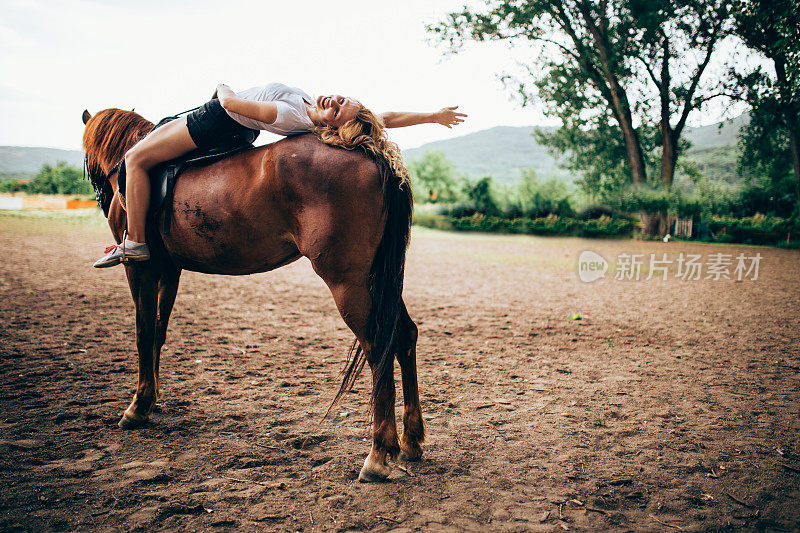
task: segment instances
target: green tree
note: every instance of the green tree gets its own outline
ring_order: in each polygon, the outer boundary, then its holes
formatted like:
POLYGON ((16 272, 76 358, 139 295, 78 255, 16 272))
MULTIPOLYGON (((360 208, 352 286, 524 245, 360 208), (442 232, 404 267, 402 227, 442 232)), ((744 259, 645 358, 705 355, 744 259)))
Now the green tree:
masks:
POLYGON ((14 192, 27 191, 27 183, 23 182, 18 179, 12 179, 0 182, 0 192, 12 193, 14 192))
POLYGON ((793 177, 794 203, 800 210, 800 5, 794 0, 735 0, 736 32, 747 45, 767 58, 773 71, 763 66, 743 72, 734 72, 734 79, 751 107, 750 120, 741 137, 742 154, 739 161, 742 172, 749 177, 751 187, 769 189, 768 196, 775 200, 771 207, 779 210, 787 189, 787 181, 793 177))
POLYGON ((38 194, 79 194, 81 195, 93 193, 92 188, 89 182, 83 179, 81 170, 64 162, 59 162, 54 166, 47 164, 43 165, 41 169, 34 179, 27 185, 27 192, 38 194))
MULTIPOLYGON (((548 113, 561 119, 564 131, 552 141, 551 146, 579 150, 594 157, 592 162, 572 158, 573 168, 585 165, 590 174, 587 186, 598 183, 598 178, 618 179, 623 170, 627 181, 637 185, 647 185, 648 155, 654 145, 661 146, 661 182, 668 187, 672 184, 676 163, 683 147, 679 142, 689 114, 720 93, 706 79, 706 70, 719 42, 729 31, 730 19, 726 0, 552 0, 491 0, 481 12, 469 9, 454 13, 429 29, 456 50, 466 41, 505 40, 515 42, 534 42, 542 52, 526 68, 530 81, 521 81, 517 88, 524 105, 535 99, 544 100, 548 113), (609 153, 623 153, 626 167, 619 168, 620 158, 609 160, 609 153), (585 149, 587 141, 600 142, 600 147, 585 149), (591 129, 602 133, 593 136, 591 129), (656 127, 659 135, 651 134, 656 127)), ((657 226, 651 232, 664 231, 662 215, 657 226)))
POLYGON ((493 187, 493 181, 490 176, 486 176, 474 182, 466 182, 464 185, 464 193, 474 206, 476 212, 492 216, 499 215, 501 211, 499 207, 493 187))
POLYGON ((443 151, 432 150, 426 151, 421 159, 410 162, 407 167, 413 183, 415 192, 419 194, 417 201, 422 203, 431 202, 451 202, 457 200, 458 180, 456 176, 454 164, 447 159, 443 151))
POLYGON ((738 171, 746 180, 742 198, 743 216, 751 216, 758 212, 785 217, 789 216, 797 209, 798 199, 798 181, 794 171, 790 136, 788 127, 779 127, 782 122, 780 112, 763 100, 751 110, 749 123, 742 131, 739 143, 740 151, 738 162, 738 171))
POLYGON ((522 174, 523 180, 518 184, 517 193, 520 209, 523 215, 530 218, 536 218, 546 216, 553 213, 561 215, 571 215, 572 211, 569 201, 569 188, 565 182, 554 177, 544 180, 540 180, 532 169, 525 169, 522 174))
POLYGON ((642 67, 657 96, 656 103, 644 102, 642 107, 648 114, 651 107, 657 110, 661 150, 660 178, 667 188, 672 185, 679 155, 689 146, 680 143, 682 134, 691 112, 702 107, 707 101, 720 96, 728 96, 722 84, 704 77, 719 42, 731 34, 733 26, 728 0, 628 0, 627 4, 632 18, 635 38, 631 54, 642 67))
MULTIPOLYGON (((618 127, 608 122, 598 122, 595 127, 588 128, 580 127, 563 127, 551 133, 538 131, 534 134, 538 142, 549 147, 555 154, 562 154, 562 166, 571 171, 577 176, 576 183, 588 200, 595 202, 604 202, 607 198, 616 196, 631 183, 630 168, 626 161, 625 148, 618 127)), ((653 126, 638 128, 639 133, 648 166, 653 167, 655 159, 654 151, 657 131, 653 126)))

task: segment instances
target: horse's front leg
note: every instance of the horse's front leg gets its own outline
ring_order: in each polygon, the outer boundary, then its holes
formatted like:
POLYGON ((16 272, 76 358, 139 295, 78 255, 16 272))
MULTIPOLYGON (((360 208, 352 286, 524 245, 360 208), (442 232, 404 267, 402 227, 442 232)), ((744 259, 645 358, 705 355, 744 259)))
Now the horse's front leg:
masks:
POLYGON ((160 274, 153 260, 137 264, 126 265, 126 272, 135 307, 136 317, 136 340, 139 362, 138 385, 131 404, 124 413, 119 423, 120 428, 127 429, 138 427, 147 422, 156 402, 158 389, 155 366, 155 329, 157 314, 157 305, 158 283, 160 274))

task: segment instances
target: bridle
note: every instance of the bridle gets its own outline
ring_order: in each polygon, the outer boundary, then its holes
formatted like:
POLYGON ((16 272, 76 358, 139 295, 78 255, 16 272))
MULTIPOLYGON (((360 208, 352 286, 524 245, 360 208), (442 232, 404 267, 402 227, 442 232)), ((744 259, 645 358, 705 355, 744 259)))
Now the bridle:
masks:
POLYGON ((88 155, 85 155, 84 159, 83 178, 89 180, 95 192, 95 195, 98 206, 103 210, 105 216, 108 217, 110 205, 113 198, 114 192, 110 182, 110 178, 119 171, 120 166, 124 163, 124 158, 122 159, 110 169, 108 173, 99 175, 91 173, 88 155))

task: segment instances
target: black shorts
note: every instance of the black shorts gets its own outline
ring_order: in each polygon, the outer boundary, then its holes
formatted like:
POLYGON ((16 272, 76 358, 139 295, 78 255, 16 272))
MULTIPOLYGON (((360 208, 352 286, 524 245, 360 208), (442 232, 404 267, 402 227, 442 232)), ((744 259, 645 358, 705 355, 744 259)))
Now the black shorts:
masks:
POLYGON ((243 126, 230 117, 221 105, 218 99, 212 99, 196 110, 187 115, 187 125, 191 138, 200 149, 207 149, 244 140, 251 142, 261 132, 243 126))

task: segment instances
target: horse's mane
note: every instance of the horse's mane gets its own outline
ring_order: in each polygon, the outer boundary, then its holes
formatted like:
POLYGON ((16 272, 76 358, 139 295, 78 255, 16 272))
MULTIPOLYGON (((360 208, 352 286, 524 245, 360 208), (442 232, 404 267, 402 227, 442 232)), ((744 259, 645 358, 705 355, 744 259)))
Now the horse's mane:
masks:
POLYGON ((126 151, 142 138, 153 128, 153 124, 135 112, 112 108, 97 112, 87 123, 83 137, 83 145, 86 156, 87 169, 90 176, 105 175, 118 162, 124 157, 126 151))

